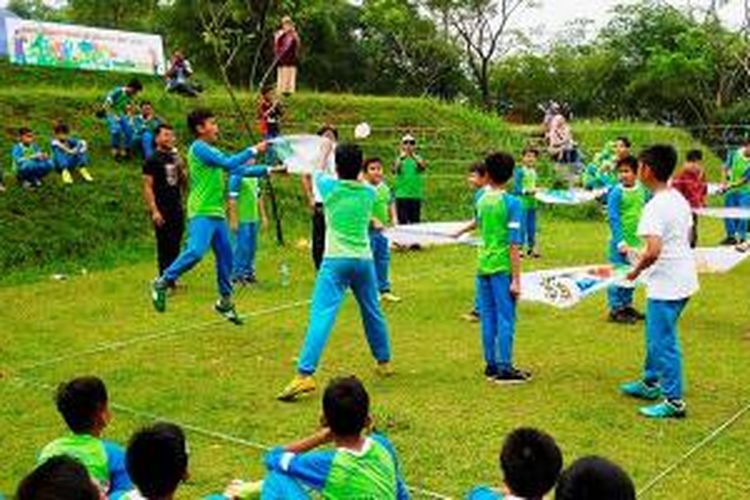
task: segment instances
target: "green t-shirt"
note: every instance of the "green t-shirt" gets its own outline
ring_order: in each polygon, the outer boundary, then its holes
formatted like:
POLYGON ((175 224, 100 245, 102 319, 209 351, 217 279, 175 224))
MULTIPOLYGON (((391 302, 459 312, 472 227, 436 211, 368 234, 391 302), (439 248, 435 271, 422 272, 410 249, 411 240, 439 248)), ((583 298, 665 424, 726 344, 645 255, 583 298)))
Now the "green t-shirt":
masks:
POLYGON ((191 146, 188 152, 188 162, 189 182, 190 186, 187 204, 188 219, 198 216, 202 216, 225 219, 225 183, 222 169, 210 166, 203 162, 195 153, 195 147, 200 144, 197 140, 191 146))
POLYGON ((385 447, 376 440, 371 439, 369 449, 363 454, 359 456, 347 451, 338 451, 333 459, 330 471, 321 493, 323 498, 328 500, 363 499, 397 499, 397 480, 396 465, 393 458, 385 447))
MULTIPOLYGON (((750 167, 750 158, 746 157, 741 150, 737 150, 732 154, 731 161, 728 167, 729 181, 731 183, 741 182, 745 177, 745 174, 750 167)), ((750 184, 746 183, 741 186, 733 189, 728 190, 728 192, 747 194, 750 194, 750 184)))
POLYGON ((373 211, 373 216, 384 225, 388 225, 390 222, 390 207, 393 200, 392 194, 390 188, 383 181, 379 185, 375 186, 376 196, 373 211))
POLYGON ((127 107, 132 102, 132 98, 125 92, 124 87, 117 87, 108 94, 105 101, 106 105, 110 112, 119 115, 124 115, 127 107))
POLYGON ((326 227, 325 258, 346 258, 373 259, 369 240, 369 229, 376 197, 376 193, 373 187, 357 181, 335 179, 318 171, 314 179, 323 200, 326 227))
POLYGON ((259 182, 257 178, 243 178, 241 184, 237 208, 238 214, 238 219, 240 223, 255 222, 259 221, 259 209, 258 204, 259 186, 259 182))
POLYGON ((525 209, 532 209, 537 208, 538 204, 535 193, 537 189, 538 175, 537 171, 533 168, 525 166, 519 166, 520 184, 520 197, 522 204, 525 209))
POLYGON ((484 276, 502 273, 511 273, 511 266, 510 249, 511 245, 522 245, 521 228, 522 206, 518 199, 502 191, 492 190, 486 190, 478 200, 476 209, 479 233, 481 238, 478 248, 478 275, 484 276))
POLYGON ((647 201, 647 190, 639 183, 630 188, 622 187, 622 196, 620 204, 620 208, 623 237, 623 241, 631 248, 638 248, 642 245, 637 231, 642 213, 647 201))
POLYGON ((415 155, 407 157, 403 157, 398 160, 398 173, 396 178, 395 195, 396 199, 424 199, 424 182, 423 173, 419 168, 418 162, 422 160, 421 156, 415 155))
POLYGON ((37 464, 42 464, 50 458, 63 455, 72 457, 79 461, 86 468, 90 475, 97 483, 103 491, 107 491, 109 480, 109 470, 107 453, 101 440, 90 435, 84 434, 72 434, 53 441, 43 448, 38 458, 37 464))

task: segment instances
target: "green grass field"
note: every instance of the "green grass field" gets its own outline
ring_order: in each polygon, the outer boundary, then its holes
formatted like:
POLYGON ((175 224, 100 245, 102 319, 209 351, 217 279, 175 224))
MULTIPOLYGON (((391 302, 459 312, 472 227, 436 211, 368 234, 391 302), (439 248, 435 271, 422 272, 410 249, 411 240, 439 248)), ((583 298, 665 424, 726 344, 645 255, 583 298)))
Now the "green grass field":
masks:
MULTIPOLYGON (((488 385, 480 375, 481 359, 477 326, 459 320, 472 302, 473 249, 460 247, 395 255, 393 269, 395 288, 406 300, 387 309, 398 376, 385 380, 375 378, 353 301, 348 299, 327 349, 318 379, 323 382, 334 375, 356 373, 364 379, 373 397, 373 412, 378 426, 392 437, 401 455, 408 484, 457 498, 476 482, 497 482, 496 455, 503 436, 517 425, 539 426, 556 436, 568 462, 584 454, 600 453, 625 465, 641 488, 747 403, 746 390, 748 343, 743 339, 750 317, 741 297, 730 301, 730 290, 745 292, 750 273, 748 264, 731 274, 702 277, 703 290, 689 306, 681 327, 688 383, 689 419, 658 423, 636 417, 637 404, 617 395, 617 383, 638 374, 643 348, 643 329, 606 324, 603 294, 565 312, 525 303, 520 306, 516 350, 517 363, 534 371, 536 378, 530 385, 511 388, 488 385)), ((210 258, 186 278, 187 290, 173 299, 165 316, 151 311, 146 289, 154 270, 151 261, 79 276, 61 282, 47 281, 0 290, 3 381, 0 424, 2 428, 0 489, 8 491, 33 464, 35 451, 64 430, 51 401, 51 386, 72 376, 93 372, 106 379, 117 417, 106 435, 120 441, 155 416, 189 425, 192 478, 179 497, 194 498, 236 477, 260 477, 262 446, 283 442, 314 429, 320 409, 318 395, 293 405, 275 402, 274 396, 293 374, 293 363, 305 329, 312 274, 307 252, 300 249, 275 250, 267 234, 260 258, 260 286, 239 291, 237 302, 252 319, 240 329, 218 319, 210 309, 216 291, 210 258), (277 270, 281 258, 291 263, 293 284, 282 289, 277 270)), ((746 494, 750 463, 746 453, 750 428, 743 419, 649 491, 649 498, 739 498, 746 494)), ((546 257, 537 264, 544 267, 601 261, 607 234, 603 224, 554 220, 544 217, 541 236, 546 257)), ((704 242, 720 237, 717 224, 704 224, 704 242)))
MULTIPOLYGON (((55 384, 80 374, 99 374, 108 385, 116 417, 106 436, 123 443, 135 429, 157 417, 182 423, 189 431, 192 477, 178 496, 189 499, 219 489, 232 478, 260 478, 262 449, 309 433, 319 420, 319 395, 290 406, 273 399, 295 371, 293 362, 304 335, 313 275, 308 253, 294 244, 306 235, 307 223, 297 178, 277 180, 288 246, 278 250, 270 233, 264 233, 259 259, 259 286, 239 291, 236 302, 251 320, 239 329, 219 319, 211 309, 215 294, 213 263, 210 257, 184 279, 188 289, 170 301, 167 315, 152 311, 146 291, 155 271, 150 231, 140 198, 138 165, 117 166, 106 158, 106 144, 95 142, 93 171, 97 183, 63 190, 54 177, 39 192, 21 192, 14 184, 0 199, 0 408, 0 492, 10 493, 33 465, 36 451, 65 430, 50 398, 55 384), (291 286, 280 286, 278 268, 283 260, 292 266, 291 286), (70 275, 66 281, 53 281, 48 276, 61 271, 70 275)), ((624 465, 649 499, 738 498, 750 496, 749 417, 742 418, 660 481, 652 481, 749 403, 747 391, 750 311, 746 305, 750 265, 746 263, 728 275, 702 276, 702 292, 691 302, 682 323, 690 416, 685 421, 651 422, 636 416, 637 403, 618 396, 617 384, 638 375, 643 353, 643 328, 607 324, 603 293, 566 312, 524 303, 520 306, 516 347, 517 364, 534 372, 535 380, 527 386, 504 388, 488 385, 483 378, 478 328, 458 318, 472 305, 474 251, 466 246, 394 255, 394 287, 405 302, 386 308, 398 376, 385 380, 375 378, 354 303, 349 298, 326 350, 318 381, 353 372, 363 378, 371 393, 376 423, 397 445, 408 484, 457 499, 476 483, 498 483, 497 454, 504 435, 519 425, 537 426, 556 436, 568 463, 585 454, 603 454, 624 465)), ((309 131, 326 119, 341 124, 346 138, 357 121, 368 120, 377 130, 364 145, 366 152, 390 158, 403 130, 415 129, 431 165, 426 216, 433 221, 470 217, 471 194, 462 179, 466 165, 490 148, 519 149, 530 137, 533 127, 512 127, 475 111, 430 101, 309 94, 294 97, 291 131, 309 131)), ((117 80, 111 75, 69 74, 63 89, 59 73, 0 67, 0 115, 5 127, 0 149, 9 150, 14 126, 30 123, 43 132, 58 116, 71 120, 86 139, 103 137, 104 128, 91 116, 99 99, 117 80)), ((608 230, 600 210, 555 208, 542 213, 540 239, 545 258, 524 265, 543 268, 604 262, 608 230)), ((683 131, 630 123, 580 123, 574 128, 587 152, 620 133, 631 135, 638 146, 657 141, 674 142, 682 152, 697 144, 683 131)), ((241 134, 220 88, 194 103, 162 95, 151 81, 146 97, 154 101, 159 112, 182 127, 182 115, 193 103, 216 107, 224 124, 226 146, 239 146, 241 134)), ((718 222, 702 221, 702 243, 711 245, 722 237, 718 222)), ((709 155, 708 164, 715 176, 718 159, 709 155)))

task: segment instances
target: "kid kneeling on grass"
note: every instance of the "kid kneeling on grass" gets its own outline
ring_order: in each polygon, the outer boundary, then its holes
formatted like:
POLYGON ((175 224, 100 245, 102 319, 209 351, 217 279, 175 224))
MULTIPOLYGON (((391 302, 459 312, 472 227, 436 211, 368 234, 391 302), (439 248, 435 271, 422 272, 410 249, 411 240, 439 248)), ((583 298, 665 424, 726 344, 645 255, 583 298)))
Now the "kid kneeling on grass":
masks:
POLYGON ((54 165, 47 154, 43 152, 39 145, 35 141, 33 130, 23 127, 18 130, 19 142, 14 145, 12 149, 13 170, 17 176, 19 182, 24 188, 37 187, 42 185, 41 179, 54 169, 54 165))
POLYGON ((54 130, 54 138, 51 143, 51 146, 55 167, 62 177, 63 183, 68 184, 73 184, 73 178, 71 171, 77 170, 81 177, 87 182, 92 182, 93 178, 87 170, 89 159, 86 141, 69 135, 71 133, 67 124, 61 122, 55 125, 54 130))
POLYGON ((562 454, 554 439, 549 435, 541 431, 531 428, 519 428, 510 433, 506 438, 500 453, 500 467, 504 475, 502 492, 485 486, 475 488, 466 496, 467 500, 509 500, 513 499, 540 500, 554 487, 562 468, 563 460, 562 454))
MULTIPOLYGON (((620 183, 611 189, 608 195, 607 207, 611 238, 609 245, 609 262, 616 266, 630 266, 630 256, 639 250, 642 244, 637 231, 641 215, 648 199, 648 194, 645 188, 638 181, 638 160, 631 155, 617 160, 617 167, 620 183)), ((608 290, 609 320, 616 323, 631 324, 645 319, 644 315, 633 307, 634 293, 634 287, 611 285, 608 290)))
POLYGON ((351 289, 358 303, 367 341, 373 356, 377 361, 376 373, 382 376, 389 376, 393 373, 390 365, 391 351, 389 333, 378 297, 377 280, 369 238, 369 228, 372 220, 376 194, 372 186, 359 181, 363 163, 362 151, 357 145, 344 144, 336 146, 335 155, 337 179, 325 173, 326 165, 320 165, 313 177, 323 201, 326 227, 324 258, 315 282, 310 312, 308 328, 297 366, 297 374, 276 398, 282 401, 293 401, 317 388, 313 375, 317 369, 324 348, 333 328, 336 317, 347 289, 351 289))
POLYGON ((697 292, 699 287, 695 260, 689 242, 692 220, 692 212, 687 202, 681 194, 667 184, 676 166, 677 154, 672 146, 657 145, 644 150, 639 157, 640 180, 653 194, 653 198, 646 204, 638 228, 638 235, 646 241, 646 248, 627 279, 634 280, 647 270, 645 277, 648 300, 646 322, 646 357, 642 379, 621 385, 621 393, 632 397, 649 400, 656 400, 663 396, 665 400, 661 403, 641 408, 640 413, 649 418, 666 418, 685 417, 686 407, 683 397, 683 378, 682 357, 678 338, 677 323, 691 296, 697 292))
POLYGON ((522 245, 521 222, 523 211, 520 201, 505 192, 505 186, 513 175, 515 164, 513 157, 505 153, 495 153, 484 159, 490 184, 478 201, 476 207, 477 219, 457 233, 457 237, 478 227, 480 235, 478 255, 477 290, 479 301, 483 351, 486 364, 484 374, 489 381, 504 384, 524 383, 531 379, 531 373, 516 368, 513 364, 513 345, 515 330, 517 300, 521 294, 520 285, 521 262, 520 249, 522 245))
POLYGON ((122 496, 119 500, 172 500, 180 484, 188 479, 188 450, 184 433, 180 427, 170 423, 160 422, 140 430, 132 437, 128 445, 126 456, 127 469, 136 488, 122 496))
POLYGON ((232 298, 232 278, 233 256, 225 210, 225 185, 223 171, 243 177, 264 177, 274 168, 245 166, 260 152, 266 151, 266 143, 262 142, 231 156, 227 155, 213 145, 218 141, 219 127, 212 111, 199 109, 189 114, 187 119, 188 129, 197 137, 188 150, 189 189, 188 202, 188 242, 180 255, 152 285, 152 304, 159 313, 166 310, 167 290, 184 274, 200 262, 211 246, 216 259, 217 280, 220 297, 213 308, 232 323, 241 324, 245 321, 236 311, 232 298))
POLYGON ((282 447, 278 447, 270 451, 264 459, 269 473, 262 482, 252 483, 233 482, 224 494, 224 498, 248 498, 259 495, 264 500, 304 500, 317 497, 315 493, 326 499, 356 499, 407 500, 409 495, 400 471, 399 462, 394 448, 386 437, 377 433, 367 434, 372 425, 369 395, 361 382, 354 376, 331 380, 323 395, 323 415, 320 420, 323 428, 308 437, 282 447), (315 450, 325 445, 333 445, 331 450, 315 450))
POLYGON ((395 200, 389 187, 383 180, 383 168, 382 161, 378 158, 372 158, 365 161, 364 166, 365 180, 375 189, 376 195, 372 219, 369 232, 370 244, 372 250, 377 280, 378 289, 381 299, 388 302, 400 302, 401 298, 392 293, 389 277, 390 257, 390 241, 383 233, 386 227, 392 225, 397 219, 395 200))
POLYGON ((119 445, 101 439, 101 435, 111 420, 111 415, 108 405, 108 397, 105 385, 98 377, 81 377, 59 385, 56 396, 56 405, 72 434, 53 441, 43 448, 38 458, 38 464, 43 464, 50 458, 62 455, 70 456, 83 464, 94 482, 103 494, 110 498, 116 498, 121 494, 131 489, 132 485, 125 466, 125 453, 119 445))

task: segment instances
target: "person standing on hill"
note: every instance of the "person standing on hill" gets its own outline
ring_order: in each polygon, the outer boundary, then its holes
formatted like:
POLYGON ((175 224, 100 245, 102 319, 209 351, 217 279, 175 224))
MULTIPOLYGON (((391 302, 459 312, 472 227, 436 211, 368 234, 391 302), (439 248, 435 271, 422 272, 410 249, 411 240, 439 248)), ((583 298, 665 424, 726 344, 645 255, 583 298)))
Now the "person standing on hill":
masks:
POLYGON ((298 61, 298 57, 300 46, 300 39, 295 27, 294 23, 290 17, 286 16, 282 20, 282 25, 280 30, 276 32, 274 40, 274 48, 275 60, 277 67, 277 89, 280 94, 287 96, 295 93, 298 61))
POLYGON ((128 150, 133 133, 132 127, 127 114, 128 107, 132 105, 133 98, 144 89, 139 80, 133 79, 125 87, 117 87, 108 93, 105 99, 104 106, 104 111, 110 136, 112 155, 116 161, 127 158, 128 154, 128 150))
POLYGON ((424 173, 427 167, 426 161, 416 153, 416 140, 412 135, 408 134, 402 138, 400 154, 393 167, 393 171, 396 176, 395 193, 398 220, 398 224, 418 224, 421 220, 421 207, 424 196, 424 173))
MULTIPOLYGON (((157 245, 157 259, 160 277, 176 259, 180 252, 185 222, 183 200, 187 184, 187 178, 183 162, 176 149, 176 138, 172 126, 165 124, 158 124, 154 131, 155 152, 143 162, 143 196, 152 218, 157 245)), ((175 283, 169 283, 170 288, 175 288, 175 283)))

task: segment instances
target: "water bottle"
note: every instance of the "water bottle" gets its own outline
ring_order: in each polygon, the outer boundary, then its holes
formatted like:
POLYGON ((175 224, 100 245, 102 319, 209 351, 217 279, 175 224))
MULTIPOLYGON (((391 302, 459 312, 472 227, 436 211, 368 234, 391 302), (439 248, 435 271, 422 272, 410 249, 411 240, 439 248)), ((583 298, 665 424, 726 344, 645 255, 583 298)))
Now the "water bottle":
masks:
POLYGON ((290 270, 289 266, 286 262, 282 262, 279 267, 280 281, 282 287, 288 287, 290 283, 290 270))

